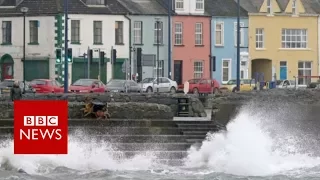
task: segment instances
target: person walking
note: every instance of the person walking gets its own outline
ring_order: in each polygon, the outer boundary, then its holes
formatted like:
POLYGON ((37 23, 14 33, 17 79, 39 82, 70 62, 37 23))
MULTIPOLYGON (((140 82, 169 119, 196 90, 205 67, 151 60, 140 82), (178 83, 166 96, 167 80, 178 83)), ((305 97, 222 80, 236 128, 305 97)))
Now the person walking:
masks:
POLYGON ((20 87, 19 88, 19 84, 18 82, 14 82, 13 86, 10 91, 10 97, 12 101, 19 100, 22 98, 22 91, 20 87))

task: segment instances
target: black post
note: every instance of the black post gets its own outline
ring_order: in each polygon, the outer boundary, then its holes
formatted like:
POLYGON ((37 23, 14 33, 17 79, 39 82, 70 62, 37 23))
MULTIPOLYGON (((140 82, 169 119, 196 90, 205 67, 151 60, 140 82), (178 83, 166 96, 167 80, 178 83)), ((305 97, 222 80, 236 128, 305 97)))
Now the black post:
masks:
POLYGON ((172 1, 170 0, 168 0, 168 6, 169 4, 168 11, 168 78, 172 79, 171 66, 171 62, 172 64, 171 59, 172 59, 171 56, 171 17, 172 5, 172 1))
POLYGON ((65 49, 64 53, 65 51, 64 66, 65 66, 64 69, 64 93, 68 93, 68 0, 64 0, 65 12, 64 11, 65 15, 65 49))
POLYGON ((237 0, 238 7, 237 8, 237 12, 238 10, 237 15, 237 90, 240 91, 240 0, 237 0))
POLYGON ((158 20, 157 19, 156 25, 157 23, 157 93, 159 93, 159 24, 160 24, 158 20))
POLYGON ((25 81, 26 77, 25 63, 26 57, 26 37, 25 33, 26 29, 26 12, 24 12, 23 15, 23 81, 24 85, 23 92, 27 91, 26 90, 26 79, 25 81))

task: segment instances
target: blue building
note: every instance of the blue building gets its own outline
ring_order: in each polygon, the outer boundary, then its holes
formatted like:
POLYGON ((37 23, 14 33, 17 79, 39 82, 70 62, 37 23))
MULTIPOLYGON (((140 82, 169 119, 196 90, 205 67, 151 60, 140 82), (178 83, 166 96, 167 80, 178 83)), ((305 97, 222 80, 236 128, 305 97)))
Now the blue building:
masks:
MULTIPOLYGON (((216 57, 216 70, 212 74, 213 78, 221 83, 225 83, 232 79, 236 79, 237 71, 237 12, 238 4, 233 0, 206 0, 206 11, 211 14, 212 18, 211 23, 211 55, 216 57)), ((241 20, 240 18, 241 31, 240 50, 241 54, 240 59, 241 63, 240 70, 240 75, 241 79, 249 78, 248 71, 248 62, 249 57, 248 52, 248 13, 241 7, 240 12, 241 20)))

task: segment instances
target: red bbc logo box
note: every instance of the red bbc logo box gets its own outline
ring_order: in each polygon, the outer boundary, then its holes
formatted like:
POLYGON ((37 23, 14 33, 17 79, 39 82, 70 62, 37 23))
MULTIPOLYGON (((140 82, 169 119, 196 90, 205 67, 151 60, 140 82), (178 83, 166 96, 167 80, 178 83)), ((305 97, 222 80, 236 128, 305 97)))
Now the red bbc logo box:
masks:
POLYGON ((68 101, 59 101, 55 100, 51 101, 26 101, 23 100, 19 101, 14 101, 14 154, 67 154, 68 150, 68 101))

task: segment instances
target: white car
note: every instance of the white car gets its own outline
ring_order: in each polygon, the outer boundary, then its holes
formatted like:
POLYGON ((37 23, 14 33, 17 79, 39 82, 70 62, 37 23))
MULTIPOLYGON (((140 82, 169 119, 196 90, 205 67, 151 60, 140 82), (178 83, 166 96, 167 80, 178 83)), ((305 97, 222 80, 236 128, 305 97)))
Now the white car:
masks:
POLYGON ((294 88, 299 89, 297 88, 301 89, 299 88, 305 88, 308 86, 304 85, 296 85, 296 84, 295 80, 282 80, 279 84, 278 86, 277 84, 277 88, 283 89, 286 88, 292 89, 294 88))
POLYGON ((141 86, 142 92, 149 92, 147 93, 156 92, 166 92, 175 93, 177 89, 177 82, 170 79, 166 77, 159 77, 159 85, 157 78, 147 78, 143 79, 139 85, 141 86))

